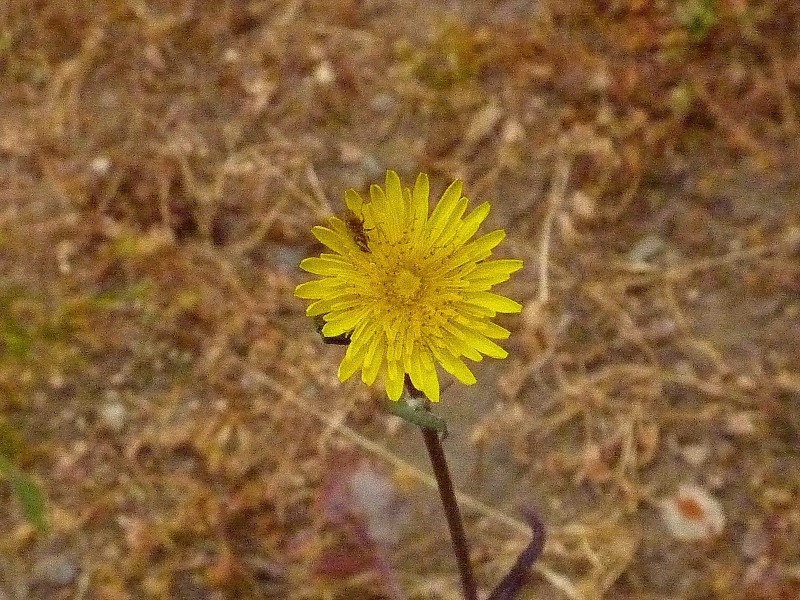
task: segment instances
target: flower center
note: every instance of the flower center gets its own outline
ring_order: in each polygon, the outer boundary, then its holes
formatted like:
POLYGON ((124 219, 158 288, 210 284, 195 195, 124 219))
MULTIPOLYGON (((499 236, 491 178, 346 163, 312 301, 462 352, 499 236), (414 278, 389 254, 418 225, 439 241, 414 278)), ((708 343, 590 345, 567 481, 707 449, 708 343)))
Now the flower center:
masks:
POLYGON ((416 299, 420 291, 422 284, 421 278, 407 269, 401 268, 397 275, 394 283, 395 293, 396 297, 405 303, 410 302, 416 299))

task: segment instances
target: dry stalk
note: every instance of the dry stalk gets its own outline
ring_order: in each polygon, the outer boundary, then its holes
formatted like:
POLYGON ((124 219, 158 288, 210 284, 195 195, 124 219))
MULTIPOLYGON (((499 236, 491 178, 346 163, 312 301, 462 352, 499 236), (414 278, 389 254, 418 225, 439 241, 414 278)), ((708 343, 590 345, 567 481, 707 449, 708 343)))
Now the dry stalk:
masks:
POLYGON ((538 255, 539 281, 537 298, 540 305, 546 304, 549 298, 549 259, 553 225, 557 214, 565 198, 572 162, 572 155, 565 150, 565 142, 558 145, 560 150, 548 197, 548 209, 543 223, 538 255))

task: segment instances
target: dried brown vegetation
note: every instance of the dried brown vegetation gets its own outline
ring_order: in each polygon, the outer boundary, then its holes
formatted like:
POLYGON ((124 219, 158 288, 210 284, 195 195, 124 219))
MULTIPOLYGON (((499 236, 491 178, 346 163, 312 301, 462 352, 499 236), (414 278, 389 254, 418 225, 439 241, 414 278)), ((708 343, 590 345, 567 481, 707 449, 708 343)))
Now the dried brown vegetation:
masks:
MULTIPOLYGON (((493 202, 490 224, 508 230, 507 252, 526 260, 526 269, 503 292, 527 305, 522 317, 509 318, 511 359, 478 368, 479 385, 447 389, 440 408, 452 427, 447 448, 460 489, 478 580, 488 591, 528 539, 516 508, 536 507, 550 527, 550 539, 523 598, 795 598, 800 591, 800 338, 799 17, 797 5, 789 0, 655 3, 638 1, 450 2, 305 1, 181 2, 12 0, 0 8, 0 446, 46 491, 51 533, 42 537, 11 507, 0 518, 0 598, 281 598, 285 599, 458 598, 458 583, 418 433, 386 416, 365 387, 335 380, 340 348, 322 346, 291 290, 303 278, 295 265, 313 249, 308 227, 340 207, 343 190, 379 181, 388 167, 408 180, 424 169, 438 185, 460 176, 470 197, 493 202), (672 539, 659 518, 658 502, 687 480, 709 489, 722 502, 728 523, 721 537, 696 546, 672 539), (396 510, 395 500, 342 509, 361 488, 347 483, 354 472, 375 473, 366 485, 393 486, 409 518, 396 524, 397 543, 378 544, 370 510, 396 510)), ((3 506, 16 506, 1 483, 3 506)))

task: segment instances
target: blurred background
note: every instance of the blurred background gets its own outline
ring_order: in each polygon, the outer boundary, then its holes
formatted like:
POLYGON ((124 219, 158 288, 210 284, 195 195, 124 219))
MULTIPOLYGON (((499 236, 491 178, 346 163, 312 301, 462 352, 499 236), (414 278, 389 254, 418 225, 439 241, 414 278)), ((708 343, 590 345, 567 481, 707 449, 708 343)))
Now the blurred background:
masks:
POLYGON ((520 511, 534 509, 548 525, 548 543, 520 598, 797 598, 800 593, 800 224, 799 189, 800 7, 790 0, 369 1, 11 0, 0 7, 0 474, 0 598, 379 600, 461 598, 454 560, 419 432, 385 413, 381 391, 335 378, 344 348, 323 345, 292 291, 306 277, 296 267, 303 257, 321 252, 309 228, 343 209, 344 189, 366 190, 394 168, 409 187, 420 170, 430 173, 434 198, 455 178, 464 179, 466 196, 494 207, 482 231, 503 227, 509 235, 496 254, 524 259, 526 267, 498 291, 525 304, 522 315, 503 316, 510 358, 476 364, 477 386, 448 386, 437 410, 451 425, 445 446, 459 490, 477 578, 485 597, 530 539, 520 511))

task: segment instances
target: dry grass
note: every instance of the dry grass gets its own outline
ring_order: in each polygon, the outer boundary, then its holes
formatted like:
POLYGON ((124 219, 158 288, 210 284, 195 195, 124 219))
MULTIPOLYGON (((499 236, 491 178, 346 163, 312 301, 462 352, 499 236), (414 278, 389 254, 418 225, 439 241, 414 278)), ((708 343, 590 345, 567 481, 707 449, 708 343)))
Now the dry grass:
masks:
POLYGON ((511 359, 478 368, 479 385, 446 390, 440 409, 452 426, 446 447, 460 488, 479 581, 488 591, 528 539, 515 509, 536 506, 552 534, 523 598, 794 598, 800 591, 800 351, 800 207, 796 169, 800 47, 795 3, 679 3, 659 8, 640 2, 470 2, 76 2, 13 0, 0 8, 0 334, 1 443, 46 491, 52 532, 38 536, 13 508, 1 517, 0 598, 202 598, 367 599, 388 597, 392 577, 407 598, 458 598, 458 581, 418 435, 381 412, 376 392, 334 378, 341 349, 322 346, 293 296, 299 258, 316 251, 308 227, 339 207, 343 190, 379 180, 387 167, 408 178, 425 169, 438 187, 460 176, 470 197, 494 202, 489 225, 509 231, 505 252, 524 259, 527 267, 503 292, 527 305, 522 317, 509 318, 511 359), (367 568, 324 508, 331 466, 353 451, 394 486, 411 515, 383 571, 367 568), (657 502, 685 481, 697 481, 721 499, 729 523, 720 539, 696 546, 670 539, 659 518, 657 502), (331 570, 343 547, 350 548, 349 562, 331 570))

